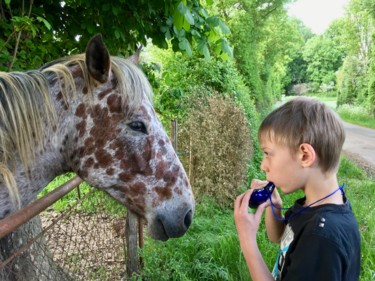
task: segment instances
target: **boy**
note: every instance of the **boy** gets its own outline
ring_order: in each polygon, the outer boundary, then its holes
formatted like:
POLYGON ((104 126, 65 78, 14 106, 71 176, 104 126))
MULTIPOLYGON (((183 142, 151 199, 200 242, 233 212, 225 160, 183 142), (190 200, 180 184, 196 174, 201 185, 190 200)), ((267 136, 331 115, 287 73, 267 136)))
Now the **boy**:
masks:
MULTIPOLYGON (((277 191, 273 192, 271 199, 259 206, 254 214, 248 213, 248 204, 252 189, 237 197, 234 208, 234 217, 242 251, 249 269, 253 281, 281 280, 286 281, 339 281, 354 281, 359 279, 360 263, 360 236, 357 223, 351 209, 351 206, 337 180, 340 153, 345 139, 345 132, 341 121, 334 112, 318 101, 306 98, 296 98, 273 111, 264 120, 259 128, 258 137, 264 155, 260 168, 266 173, 267 181, 271 181, 285 194, 301 189, 306 196, 298 200, 286 213, 283 219, 281 213, 282 201, 277 191), (256 235, 264 209, 266 209, 265 223, 268 236, 271 241, 280 244, 280 250, 273 273, 269 271, 257 246, 256 235)), ((268 182, 253 180, 250 188, 259 188, 268 182)))

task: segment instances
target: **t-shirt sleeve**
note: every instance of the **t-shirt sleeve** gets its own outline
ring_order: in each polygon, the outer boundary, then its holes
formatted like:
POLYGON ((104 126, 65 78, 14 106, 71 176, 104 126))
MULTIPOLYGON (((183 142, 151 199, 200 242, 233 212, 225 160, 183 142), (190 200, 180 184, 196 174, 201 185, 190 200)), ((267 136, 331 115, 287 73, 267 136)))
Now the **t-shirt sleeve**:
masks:
POLYGON ((298 241, 298 245, 294 245, 289 248, 288 258, 285 262, 281 280, 284 281, 313 281, 320 280, 341 281, 342 277, 343 267, 345 262, 345 258, 342 252, 340 251, 339 246, 332 241, 318 235, 311 234, 303 237, 298 241))

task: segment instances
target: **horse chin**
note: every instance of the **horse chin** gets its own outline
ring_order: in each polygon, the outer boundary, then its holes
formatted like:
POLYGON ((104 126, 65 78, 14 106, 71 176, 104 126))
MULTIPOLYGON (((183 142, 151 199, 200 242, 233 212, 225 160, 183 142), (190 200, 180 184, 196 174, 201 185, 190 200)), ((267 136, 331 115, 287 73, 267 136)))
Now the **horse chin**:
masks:
POLYGON ((151 238, 155 240, 166 241, 170 238, 167 234, 161 222, 158 223, 149 223, 148 226, 148 232, 151 238))

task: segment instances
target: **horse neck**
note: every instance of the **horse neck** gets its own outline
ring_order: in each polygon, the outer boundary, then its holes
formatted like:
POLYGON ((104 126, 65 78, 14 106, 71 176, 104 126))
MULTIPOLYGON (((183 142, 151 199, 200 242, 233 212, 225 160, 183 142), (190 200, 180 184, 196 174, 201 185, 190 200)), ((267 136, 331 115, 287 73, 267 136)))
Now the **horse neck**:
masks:
MULTIPOLYGON (((45 150, 38 152, 33 162, 29 167, 27 172, 19 159, 16 159, 15 171, 13 173, 18 190, 21 206, 22 207, 28 204, 35 199, 41 190, 58 175, 63 173, 68 170, 64 163, 62 156, 56 151, 56 147, 52 146, 50 140, 46 140, 45 150)), ((8 190, 3 183, 0 183, 0 219, 16 210, 8 194, 8 190)))
MULTIPOLYGON (((55 128, 45 128, 45 136, 42 144, 40 150, 36 152, 35 157, 28 167, 28 172, 16 155, 15 169, 13 173, 17 186, 22 207, 34 200, 40 191, 44 189, 55 177, 71 170, 67 162, 67 158, 65 146, 67 141, 66 136, 68 136, 70 131, 71 118, 69 116, 69 110, 64 110, 64 105, 59 98, 58 92, 56 89, 57 85, 51 84, 51 89, 52 101, 57 113, 57 122, 55 128)), ((15 210, 8 194, 7 188, 0 181, 0 219, 15 210)))

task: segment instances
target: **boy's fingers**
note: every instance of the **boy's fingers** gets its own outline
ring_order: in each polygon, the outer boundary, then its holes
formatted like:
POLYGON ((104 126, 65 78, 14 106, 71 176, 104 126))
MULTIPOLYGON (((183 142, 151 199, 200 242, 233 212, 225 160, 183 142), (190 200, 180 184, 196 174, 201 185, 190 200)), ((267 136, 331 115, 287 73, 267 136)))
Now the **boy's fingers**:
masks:
POLYGON ((239 207, 241 203, 242 199, 242 198, 244 194, 240 194, 242 195, 237 196, 236 201, 235 199, 234 206, 234 207, 236 211, 239 207))
POLYGON ((250 197, 253 192, 253 190, 251 189, 247 191, 244 195, 243 200, 242 198, 242 203, 241 207, 245 210, 247 211, 248 210, 250 197))
POLYGON ((256 219, 260 221, 262 216, 262 214, 264 210, 268 205, 266 201, 265 203, 260 204, 257 208, 255 214, 256 219))
POLYGON ((269 182, 267 181, 257 179, 254 179, 252 180, 250 185, 252 189, 253 189, 259 188, 264 186, 269 182))
POLYGON ((250 197, 253 191, 251 189, 240 195, 236 198, 234 206, 236 210, 240 209, 244 211, 245 209, 247 212, 250 197))

